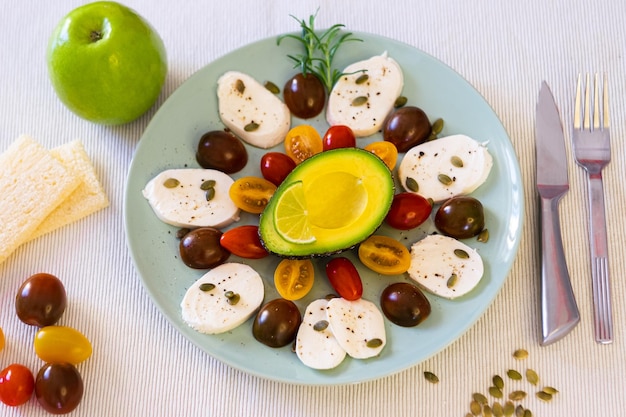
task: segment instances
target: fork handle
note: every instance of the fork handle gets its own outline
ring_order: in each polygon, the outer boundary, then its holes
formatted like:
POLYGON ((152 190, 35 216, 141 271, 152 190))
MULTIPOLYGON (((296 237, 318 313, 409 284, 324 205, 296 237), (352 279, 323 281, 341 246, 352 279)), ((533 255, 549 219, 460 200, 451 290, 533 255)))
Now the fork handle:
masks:
POLYGON ((547 345, 558 341, 570 332, 580 321, 579 311, 574 296, 563 250, 558 205, 561 195, 540 198, 541 209, 542 268, 541 273, 541 299, 542 345, 547 345))
POLYGON ((588 180, 588 192, 590 212, 589 222, 592 282, 592 287, 594 310, 594 329, 596 342, 603 344, 613 343, 612 309, 608 262, 608 250, 604 195, 602 176, 602 171, 595 173, 589 173, 588 180))

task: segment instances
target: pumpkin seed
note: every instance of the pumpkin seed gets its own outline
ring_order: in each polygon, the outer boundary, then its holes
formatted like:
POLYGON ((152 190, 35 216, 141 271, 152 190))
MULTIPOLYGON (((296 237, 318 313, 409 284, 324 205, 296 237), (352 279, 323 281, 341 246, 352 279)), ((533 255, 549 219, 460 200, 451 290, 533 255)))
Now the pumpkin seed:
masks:
POLYGON ((487 404, 486 403, 483 407, 483 416, 485 417, 489 417, 493 416, 492 410, 490 406, 487 404))
POLYGON ((355 106, 359 106, 363 105, 367 103, 368 99, 366 96, 359 96, 352 100, 352 105, 355 106))
POLYGON ((448 279, 446 283, 447 287, 450 288, 454 287, 458 279, 458 278, 457 274, 453 273, 448 279))
POLYGON ((370 348, 375 348, 380 347, 383 343, 383 341, 379 338, 373 338, 375 339, 371 339, 366 342, 366 346, 370 348))
POLYGON ((439 382, 439 378, 433 373, 429 371, 426 371, 422 374, 424 374, 424 378, 428 381, 435 384, 439 382))
POLYGON ((433 123, 431 127, 431 135, 438 135, 442 131, 444 124, 444 123, 443 119, 439 118, 433 122, 433 123))
POLYGON ((227 299, 227 302, 231 305, 235 305, 239 302, 240 298, 240 295, 231 291, 226 291, 224 294, 227 299))
POLYGON ((207 292, 213 290, 215 287, 216 286, 212 283, 202 283, 201 285, 200 283, 199 289, 204 292, 207 292))
POLYGON ((549 394, 554 395, 558 393, 559 392, 556 388, 549 386, 547 386, 543 388, 543 391, 549 394))
POLYGON ((515 409, 515 416, 518 417, 523 417, 525 410, 523 406, 522 405, 518 405, 515 409))
POLYGON ((244 126, 244 131, 248 132, 252 132, 257 130, 258 129, 260 125, 258 123, 254 122, 251 122, 244 126))
POLYGON ((439 182, 446 186, 448 186, 452 184, 453 180, 448 175, 444 174, 439 174, 438 177, 437 176, 439 182))
POLYGON ((408 190, 417 193, 419 190, 419 186, 416 180, 408 176, 405 182, 405 185, 408 190))
POLYGON ((272 82, 270 81, 266 81, 264 85, 265 88, 269 91, 274 94, 279 94, 280 92, 280 90, 278 86, 272 82))
POLYGON ((492 410, 494 417, 503 417, 504 414, 503 407, 499 402, 494 402, 492 406, 492 410))
POLYGON ((206 201, 210 201, 214 198, 215 194, 215 189, 213 188, 211 188, 207 190, 205 194, 206 200, 206 201))
POLYGON ((241 94, 243 94, 245 90, 245 86, 244 82, 240 79, 237 79, 235 85, 236 90, 241 94))
POLYGON ((539 383, 539 378, 537 373, 533 370, 531 369, 527 369, 525 375, 526 373, 526 379, 533 385, 537 385, 538 381, 539 383))
POLYGON ((465 250, 461 249, 456 249, 455 248, 454 253, 458 258, 464 259, 468 259, 469 257, 469 255, 465 250))
POLYGON ((527 394, 526 393, 526 392, 521 390, 517 390, 512 392, 509 394, 509 399, 513 401, 519 401, 525 398, 527 394))
POLYGON ((329 322, 325 320, 320 320, 314 324, 313 329, 316 331, 322 331, 328 328, 329 324, 329 322))
POLYGON ((450 158, 450 161, 452 165, 458 168, 462 168, 464 165, 463 160, 459 157, 455 155, 450 158))
POLYGON ((177 187, 180 183, 180 181, 174 178, 169 178, 165 180, 163 184, 166 188, 173 188, 177 187))
POLYGON ((510 379, 517 380, 522 380, 522 375, 517 371, 512 369, 507 371, 507 375, 510 379))
POLYGON ((515 406, 512 401, 507 401, 504 406, 503 408, 503 412, 504 416, 508 416, 506 417, 512 416, 515 411, 515 406))
POLYGON ((544 391, 540 391, 536 393, 537 398, 538 398, 544 401, 549 402, 553 398, 552 394, 550 394, 544 391))
POLYGON ((482 410, 482 408, 479 402, 475 400, 473 400, 470 404, 470 410, 473 415, 477 416, 481 414, 482 410))
POLYGON ((407 102, 408 101, 407 97, 403 96, 399 96, 395 101, 394 103, 394 107, 397 108, 404 106, 407 102))
POLYGON ((487 398, 482 394, 480 393, 474 393, 473 396, 474 401, 475 401, 481 405, 487 404, 488 402, 487 398))
POLYGON ((524 349, 517 349, 513 354, 513 356, 514 358, 519 360, 526 359, 528 356, 528 351, 524 349))
POLYGON ((502 390, 499 388, 495 386, 491 386, 490 388, 489 386, 489 391, 490 395, 496 398, 502 398, 503 396, 502 390))
POLYGON ((532 410, 526 409, 525 408, 523 415, 523 417, 532 417, 533 415, 531 411, 532 410))
POLYGON ((488 229, 483 229, 478 235, 477 237, 477 241, 484 243, 486 243, 489 239, 489 233, 488 229))
POLYGON ((200 188, 205 191, 215 187, 216 183, 216 181, 214 180, 206 180, 201 184, 200 188))
POLYGON ((360 75, 355 81, 356 84, 362 84, 369 80, 369 75, 364 73, 365 74, 360 75))
POLYGON ((495 375, 492 379, 492 381, 495 387, 499 388, 501 391, 504 387, 504 382, 501 376, 497 375, 495 375))

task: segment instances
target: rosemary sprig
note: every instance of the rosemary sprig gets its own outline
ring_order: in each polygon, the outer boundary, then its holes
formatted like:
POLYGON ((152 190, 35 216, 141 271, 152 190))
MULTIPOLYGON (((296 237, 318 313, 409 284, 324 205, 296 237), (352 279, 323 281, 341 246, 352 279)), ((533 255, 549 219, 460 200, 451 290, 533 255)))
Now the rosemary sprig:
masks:
POLYGON ((342 44, 349 41, 356 41, 360 42, 363 40, 353 37, 353 33, 342 33, 343 24, 335 24, 323 32, 319 36, 315 29, 315 20, 317 12, 309 17, 309 21, 297 19, 294 15, 290 16, 299 22, 301 29, 300 35, 288 34, 278 37, 277 42, 278 46, 284 38, 290 38, 299 41, 304 47, 304 53, 287 56, 295 63, 294 68, 299 68, 303 74, 311 73, 316 75, 322 82, 329 93, 335 84, 344 73, 332 67, 332 62, 337 51, 342 44))

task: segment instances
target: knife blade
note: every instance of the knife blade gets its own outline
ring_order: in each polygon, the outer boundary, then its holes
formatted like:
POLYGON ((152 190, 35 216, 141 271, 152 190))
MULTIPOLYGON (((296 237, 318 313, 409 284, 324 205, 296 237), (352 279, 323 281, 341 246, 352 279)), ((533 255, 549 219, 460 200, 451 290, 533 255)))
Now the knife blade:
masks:
POLYGON ((558 108, 548 84, 543 80, 539 93, 536 109, 536 129, 535 133, 537 174, 536 179, 540 203, 542 264, 541 271, 541 321, 542 333, 541 344, 545 346, 561 339, 569 333, 580 321, 580 316, 572 288, 563 248, 558 205, 561 199, 569 189, 565 143, 562 124, 558 108))

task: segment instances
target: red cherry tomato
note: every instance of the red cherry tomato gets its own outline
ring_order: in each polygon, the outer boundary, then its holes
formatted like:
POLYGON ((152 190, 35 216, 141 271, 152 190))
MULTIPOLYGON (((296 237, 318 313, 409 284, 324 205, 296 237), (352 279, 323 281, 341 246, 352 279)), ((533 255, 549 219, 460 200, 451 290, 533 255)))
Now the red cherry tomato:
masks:
POLYGON ((343 148, 356 147, 356 138, 353 132, 350 127, 343 125, 336 125, 330 127, 322 138, 323 146, 323 151, 339 148, 343 148))
POLYGON ((32 372, 26 367, 19 364, 11 364, 0 372, 0 401, 9 406, 18 406, 27 402, 31 397, 33 393, 35 385, 35 381, 32 372))
POLYGON ((226 231, 220 236, 220 245, 233 254, 240 257, 248 259, 259 259, 268 255, 268 253, 262 245, 258 233, 258 226, 254 225, 242 225, 226 231))
POLYGON ((295 168, 296 164, 294 160, 286 154, 279 152, 268 152, 262 156, 260 164, 261 172, 264 178, 277 186, 281 184, 286 176, 295 168))
POLYGON ((361 298, 363 291, 362 282, 359 274, 356 268, 349 259, 343 257, 339 257, 333 259, 326 264, 326 273, 330 283, 337 293, 346 300, 353 301, 361 298))
POLYGON ((404 192, 395 195, 391 206, 386 218, 386 222, 393 228, 401 230, 410 230, 424 223, 430 216, 432 209, 432 205, 430 201, 420 195, 410 192, 404 192))

